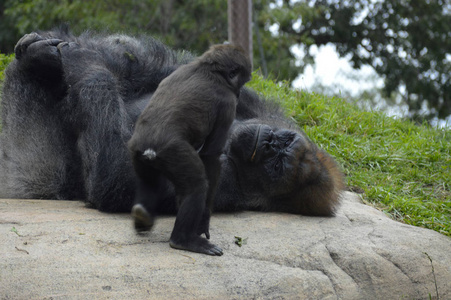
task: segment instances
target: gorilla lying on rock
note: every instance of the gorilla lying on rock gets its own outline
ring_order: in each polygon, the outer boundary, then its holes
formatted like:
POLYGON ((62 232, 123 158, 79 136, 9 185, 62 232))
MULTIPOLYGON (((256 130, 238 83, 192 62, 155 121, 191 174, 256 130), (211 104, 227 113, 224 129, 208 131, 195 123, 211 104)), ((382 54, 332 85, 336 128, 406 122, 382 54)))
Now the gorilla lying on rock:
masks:
MULTIPOLYGON (((1 106, 2 131, 0 138, 0 198, 82 199, 101 211, 115 212, 130 211, 135 195, 136 180, 126 144, 132 135, 134 124, 160 82, 179 66, 193 60, 192 54, 173 50, 149 37, 137 39, 122 35, 92 35, 87 33, 77 37, 62 29, 25 35, 15 47, 16 58, 7 69, 1 106), (64 42, 76 42, 79 50, 62 54, 57 46, 64 42)), ((258 96, 248 88, 241 88, 235 119, 221 159, 222 167, 215 202, 215 211, 257 210, 266 211, 279 211, 309 215, 332 215, 339 204, 339 193, 343 186, 342 175, 334 160, 325 152, 312 143, 304 133, 285 117, 277 105, 258 96)), ((173 213, 176 208, 174 187, 169 183, 165 183, 167 199, 158 208, 163 213, 173 213)))

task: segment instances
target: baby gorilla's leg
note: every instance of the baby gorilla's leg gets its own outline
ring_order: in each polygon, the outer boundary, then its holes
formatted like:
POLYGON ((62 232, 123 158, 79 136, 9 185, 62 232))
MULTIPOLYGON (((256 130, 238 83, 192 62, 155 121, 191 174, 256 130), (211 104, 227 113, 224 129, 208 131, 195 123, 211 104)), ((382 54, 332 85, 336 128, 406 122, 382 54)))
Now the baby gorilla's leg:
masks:
POLYGON ((155 205, 157 194, 154 187, 146 183, 139 179, 136 194, 135 203, 132 209, 132 216, 134 220, 134 225, 135 229, 138 233, 146 231, 150 231, 154 224, 155 216, 156 216, 154 207, 155 205))
POLYGON ((141 203, 136 203, 132 208, 132 216, 134 220, 134 226, 135 230, 139 233, 150 231, 154 224, 154 220, 155 218, 149 214, 149 213, 141 203))
POLYGON ((137 186, 135 198, 135 203, 132 209, 132 216, 134 220, 134 225, 135 229, 138 233, 146 231, 150 231, 153 226, 157 212, 158 207, 164 197, 164 177, 158 169, 152 167, 151 162, 140 159, 141 160, 136 159, 134 162, 135 169, 138 176, 137 181, 137 186))
MULTIPOLYGON (((164 163, 165 167, 162 171, 173 183, 175 187, 177 195, 180 201, 180 205, 172 234, 170 240, 170 247, 212 255, 223 255, 222 249, 210 243, 207 239, 200 237, 198 232, 201 222, 206 219, 204 215, 207 203, 208 183, 204 165, 198 154, 192 146, 187 143, 179 143, 177 147, 173 147, 170 151, 166 151, 163 155, 156 154, 164 163)), ((200 233, 205 233, 209 238, 209 221, 201 226, 202 228, 200 233)), ((207 221, 210 220, 208 215, 207 221)))

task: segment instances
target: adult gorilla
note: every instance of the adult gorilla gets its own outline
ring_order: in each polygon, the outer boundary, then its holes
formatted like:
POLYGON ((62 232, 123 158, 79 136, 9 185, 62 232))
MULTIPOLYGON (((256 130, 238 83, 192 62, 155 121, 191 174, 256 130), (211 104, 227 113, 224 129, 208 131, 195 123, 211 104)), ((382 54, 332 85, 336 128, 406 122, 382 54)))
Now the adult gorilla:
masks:
MULTIPOLYGON (((101 211, 117 212, 131 210, 135 190, 135 177, 126 145, 132 134, 135 121, 160 82, 180 65, 193 59, 191 53, 174 51, 150 37, 137 39, 122 35, 107 36, 86 34, 77 37, 62 29, 25 35, 15 47, 16 58, 7 69, 2 102, 2 129, 0 144, 0 197, 55 199, 83 199, 101 211), (81 49, 62 56, 57 46, 63 41, 78 43, 81 49)), ((285 117, 277 105, 260 97, 244 87, 240 94, 236 115, 224 153, 221 157, 222 169, 214 208, 221 211, 242 210, 282 211, 312 215, 332 215, 339 203, 339 192, 343 186, 341 173, 333 159, 309 140, 305 134, 285 117)), ((170 183, 166 183, 168 199, 160 209, 164 212, 172 212, 175 208, 174 192, 170 183)))

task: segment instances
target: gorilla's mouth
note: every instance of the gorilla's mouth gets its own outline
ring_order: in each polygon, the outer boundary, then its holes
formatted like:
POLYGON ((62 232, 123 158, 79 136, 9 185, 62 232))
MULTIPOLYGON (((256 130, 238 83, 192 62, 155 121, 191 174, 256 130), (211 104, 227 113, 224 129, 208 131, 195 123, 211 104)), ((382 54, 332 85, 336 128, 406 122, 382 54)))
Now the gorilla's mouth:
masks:
POLYGON ((255 158, 255 154, 256 155, 259 142, 260 138, 260 133, 262 125, 259 125, 257 129, 255 141, 254 150, 251 157, 250 161, 253 162, 255 158))

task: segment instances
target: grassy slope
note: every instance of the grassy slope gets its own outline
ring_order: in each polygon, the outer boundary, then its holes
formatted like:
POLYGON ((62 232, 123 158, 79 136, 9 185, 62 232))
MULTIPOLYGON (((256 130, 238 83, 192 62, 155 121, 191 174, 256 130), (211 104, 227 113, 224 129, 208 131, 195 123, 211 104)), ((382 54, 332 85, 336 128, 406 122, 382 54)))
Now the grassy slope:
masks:
MULTIPOLYGON (((347 177, 347 183, 351 190, 362 191, 363 200, 383 210, 394 218, 403 222, 432 229, 451 237, 451 131, 433 129, 427 126, 418 126, 409 121, 396 120, 377 112, 364 112, 342 99, 326 97, 321 95, 291 90, 288 85, 278 84, 255 75, 248 85, 267 97, 280 100, 282 105, 286 108, 288 116, 294 119, 313 141, 333 155, 341 165, 347 177)), ((0 55, 0 86, 3 69, 12 58, 0 55)))
POLYGON ((4 74, 3 72, 4 70, 10 62, 14 59, 14 55, 7 55, 0 53, 0 85, 4 78, 4 74))
POLYGON ((277 84, 254 75, 253 80, 248 85, 268 97, 278 99, 286 109, 289 117, 293 118, 314 142, 334 156, 341 165, 351 190, 363 192, 362 197, 364 201, 381 209, 397 220, 413 225, 430 228, 451 237, 451 131, 435 129, 425 125, 420 127, 409 121, 395 119, 378 112, 365 112, 341 99, 316 94, 290 90, 288 85, 277 84))
MULTIPOLYGON (((7 55, 0 53, 0 103, 1 101, 2 85, 4 78, 4 71, 9 63, 14 59, 14 55, 7 55)), ((2 127, 1 120, 0 118, 0 120, 0 132, 2 127)), ((1 110, 0 112, 1 114, 1 110)))

